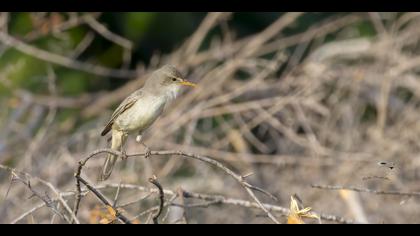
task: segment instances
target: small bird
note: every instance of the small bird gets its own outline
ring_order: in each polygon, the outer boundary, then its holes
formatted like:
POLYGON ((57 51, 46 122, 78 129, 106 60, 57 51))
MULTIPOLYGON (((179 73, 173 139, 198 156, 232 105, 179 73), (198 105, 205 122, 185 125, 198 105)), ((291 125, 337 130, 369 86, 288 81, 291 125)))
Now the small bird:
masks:
MULTIPOLYGON (((141 140, 142 135, 146 129, 148 129, 162 113, 166 105, 176 98, 183 86, 189 86, 194 87, 197 85, 184 79, 180 72, 173 65, 165 65, 151 74, 145 83, 143 87, 129 95, 118 107, 114 112, 101 134, 104 137, 110 130, 112 134, 111 149, 123 152, 123 147, 129 134, 138 133, 136 141, 142 144, 146 149, 146 157, 150 154, 150 150, 141 140)), ((102 181, 108 179, 112 171, 118 156, 109 153, 104 164, 100 180, 102 181)))

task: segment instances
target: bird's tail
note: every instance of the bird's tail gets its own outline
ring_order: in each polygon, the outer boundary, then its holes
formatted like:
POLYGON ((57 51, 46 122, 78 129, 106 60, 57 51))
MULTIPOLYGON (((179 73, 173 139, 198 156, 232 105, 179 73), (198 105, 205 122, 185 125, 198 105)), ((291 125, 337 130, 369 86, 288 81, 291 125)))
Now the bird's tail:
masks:
MULTIPOLYGON (((108 154, 103 166, 102 172, 100 177, 100 181, 104 181, 109 178, 112 172, 114 166, 118 158, 118 156, 112 154, 108 154)), ((115 130, 112 130, 112 142, 111 149, 114 150, 119 151, 121 150, 124 143, 124 136, 123 132, 115 130)))

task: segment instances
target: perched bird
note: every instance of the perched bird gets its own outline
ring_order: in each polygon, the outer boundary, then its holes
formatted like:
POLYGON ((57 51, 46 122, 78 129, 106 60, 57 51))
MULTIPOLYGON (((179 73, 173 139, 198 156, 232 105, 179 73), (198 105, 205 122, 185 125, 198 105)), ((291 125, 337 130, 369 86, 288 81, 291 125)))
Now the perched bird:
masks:
MULTIPOLYGON (((184 79, 180 72, 173 65, 166 65, 152 73, 145 83, 143 87, 129 95, 118 107, 114 112, 101 134, 104 137, 110 130, 112 134, 111 149, 124 152, 123 147, 129 134, 138 133, 136 141, 142 144, 146 147, 146 156, 150 155, 150 151, 147 147, 141 140, 142 135, 146 129, 150 127, 154 122, 162 113, 165 106, 176 98, 183 86, 188 86, 195 87, 196 85, 184 79)), ((105 180, 109 178, 118 156, 108 154, 104 164, 100 180, 105 180)))

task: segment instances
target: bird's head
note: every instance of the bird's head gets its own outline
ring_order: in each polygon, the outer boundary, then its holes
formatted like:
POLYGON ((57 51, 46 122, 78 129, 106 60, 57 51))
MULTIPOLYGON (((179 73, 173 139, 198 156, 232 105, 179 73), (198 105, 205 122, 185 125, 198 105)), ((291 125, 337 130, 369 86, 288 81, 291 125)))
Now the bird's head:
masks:
POLYGON ((190 86, 191 87, 196 87, 196 84, 193 83, 186 80, 178 70, 174 66, 170 65, 165 65, 153 73, 151 77, 146 81, 145 87, 151 88, 157 92, 163 93, 171 98, 175 98, 178 94, 182 87, 190 86))

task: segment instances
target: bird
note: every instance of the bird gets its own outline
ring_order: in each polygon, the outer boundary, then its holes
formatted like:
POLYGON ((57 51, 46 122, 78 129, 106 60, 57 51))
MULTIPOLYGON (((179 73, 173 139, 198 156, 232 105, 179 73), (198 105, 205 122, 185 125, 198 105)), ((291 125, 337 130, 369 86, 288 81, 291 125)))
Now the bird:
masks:
MULTIPOLYGON (((129 135, 137 133, 136 141, 142 144, 146 149, 146 157, 150 156, 150 150, 141 140, 144 133, 162 114, 165 107, 173 101, 177 97, 184 86, 196 87, 196 84, 185 79, 175 66, 171 65, 165 65, 152 73, 147 79, 143 87, 130 94, 117 108, 112 114, 110 119, 101 133, 102 137, 106 135, 111 131, 111 149, 124 153, 124 146, 129 135)), ((99 180, 103 181, 109 178, 118 157, 110 152, 107 156, 103 166, 101 175, 99 180)))

